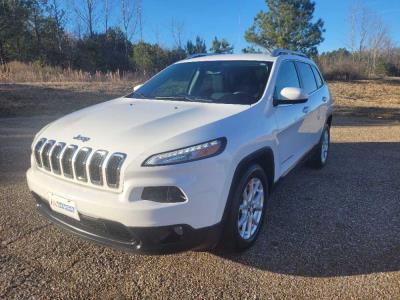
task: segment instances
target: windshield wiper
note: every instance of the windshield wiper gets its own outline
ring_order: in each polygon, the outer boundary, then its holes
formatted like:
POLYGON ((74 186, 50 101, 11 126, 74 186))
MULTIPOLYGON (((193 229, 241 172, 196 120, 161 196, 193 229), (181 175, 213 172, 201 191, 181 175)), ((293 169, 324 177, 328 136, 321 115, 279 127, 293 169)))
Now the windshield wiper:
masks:
POLYGON ((140 98, 147 98, 143 93, 139 92, 135 92, 130 95, 132 97, 133 96, 134 97, 138 96, 140 98))
POLYGON ((209 103, 214 101, 211 99, 207 99, 195 96, 187 96, 188 99, 190 99, 190 101, 195 102, 207 102, 209 103))
POLYGON ((184 96, 155 96, 154 99, 164 99, 169 100, 169 99, 173 100, 177 99, 175 100, 184 100, 188 99, 184 96))
POLYGON ((176 100, 181 101, 198 102, 210 102, 211 100, 199 98, 187 95, 185 96, 158 96, 154 97, 155 99, 166 100, 176 100))

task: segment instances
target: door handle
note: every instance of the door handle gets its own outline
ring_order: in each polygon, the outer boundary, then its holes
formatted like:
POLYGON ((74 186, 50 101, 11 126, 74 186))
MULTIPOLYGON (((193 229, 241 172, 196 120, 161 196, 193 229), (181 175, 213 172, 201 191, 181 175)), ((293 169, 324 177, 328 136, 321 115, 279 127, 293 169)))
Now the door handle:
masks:
POLYGON ((327 97, 323 97, 322 100, 323 102, 327 102, 328 98, 327 97))
POLYGON ((309 106, 305 106, 304 108, 303 106, 303 113, 308 113, 309 111, 309 106))

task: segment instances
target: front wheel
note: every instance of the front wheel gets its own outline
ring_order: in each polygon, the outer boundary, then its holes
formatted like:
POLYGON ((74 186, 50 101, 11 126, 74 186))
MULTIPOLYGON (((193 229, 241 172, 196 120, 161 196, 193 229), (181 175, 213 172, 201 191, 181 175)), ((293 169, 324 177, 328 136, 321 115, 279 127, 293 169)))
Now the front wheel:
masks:
POLYGON ((250 247, 256 240, 259 234, 263 222, 266 209, 266 201, 268 194, 268 181, 264 171, 259 165, 255 164, 250 166, 243 172, 230 202, 231 206, 227 221, 225 225, 224 242, 225 248, 236 251, 244 250, 250 247))
POLYGON ((313 168, 320 169, 326 165, 328 158, 330 146, 330 128, 328 124, 326 124, 324 128, 319 142, 317 146, 308 163, 309 166, 313 168))

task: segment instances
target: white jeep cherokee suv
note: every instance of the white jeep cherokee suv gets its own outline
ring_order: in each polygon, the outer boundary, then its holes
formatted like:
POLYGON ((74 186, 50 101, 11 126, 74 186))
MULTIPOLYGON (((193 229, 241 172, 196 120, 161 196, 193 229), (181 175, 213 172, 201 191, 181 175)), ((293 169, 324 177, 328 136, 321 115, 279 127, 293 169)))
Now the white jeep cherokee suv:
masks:
POLYGON ((51 221, 80 236, 105 244, 125 249, 148 252, 211 248, 221 240, 232 249, 241 250, 251 246, 259 234, 270 193, 275 183, 286 174, 307 154, 311 165, 321 169, 327 162, 329 146, 329 130, 332 120, 332 102, 329 90, 314 62, 300 53, 278 49, 271 54, 217 55, 201 55, 177 62, 156 75, 129 95, 77 111, 46 126, 35 136, 32 146, 31 167, 27 172, 28 185, 36 200, 39 211, 51 221))

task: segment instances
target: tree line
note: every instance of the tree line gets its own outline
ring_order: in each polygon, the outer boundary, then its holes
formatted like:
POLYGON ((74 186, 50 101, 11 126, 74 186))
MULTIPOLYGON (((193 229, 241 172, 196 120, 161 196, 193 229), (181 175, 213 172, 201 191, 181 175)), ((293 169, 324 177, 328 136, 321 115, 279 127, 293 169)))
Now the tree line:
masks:
POLYGON ((126 71, 138 71, 144 74, 151 74, 160 70, 176 61, 197 53, 205 53, 209 51, 215 53, 233 53, 233 46, 225 39, 219 39, 215 37, 210 48, 207 49, 205 40, 198 35, 194 41, 188 40, 185 45, 178 45, 170 49, 161 46, 157 43, 148 43, 141 37, 136 43, 131 42, 132 36, 140 26, 141 10, 139 1, 121 0, 121 10, 119 16, 121 20, 121 24, 111 27, 108 20, 109 16, 107 12, 111 3, 106 0, 99 1, 91 0, 85 0, 81 4, 72 5, 72 11, 77 20, 77 31, 74 35, 66 30, 66 11, 60 8, 59 0, 0 0, 0 61, 2 65, 11 61, 34 62, 39 64, 84 70, 89 72, 126 71), (95 30, 95 15, 96 5, 103 5, 102 10, 104 14, 105 29, 101 32, 95 30))
MULTIPOLYGON (((0 0, 0 64, 4 66, 9 62, 16 61, 75 69, 93 73, 98 72, 132 71, 148 76, 179 60, 197 53, 233 53, 234 47, 227 39, 215 37, 208 48, 204 39, 199 36, 183 41, 184 23, 172 19, 170 26, 174 44, 171 48, 162 47, 159 43, 147 43, 143 37, 142 0, 120 0, 118 8, 111 0, 71 0, 64 2, 57 0, 0 0), (120 21, 117 25, 110 26, 111 9, 120 21), (67 11, 61 4, 69 4, 67 11)), ((245 53, 264 52, 277 47, 301 51, 316 58, 324 72, 332 79, 351 79, 384 75, 400 76, 400 51, 395 46, 383 21, 375 14, 363 6, 354 6, 349 13, 349 40, 347 49, 340 49, 318 55, 317 47, 324 39, 324 21, 314 18, 315 4, 312 0, 266 0, 267 10, 259 12, 255 17, 253 24, 244 34, 249 46, 241 51, 245 53)))
POLYGON ((340 48, 336 50, 324 53, 318 56, 318 61, 326 76, 330 79, 348 80, 386 76, 400 76, 400 48, 397 47, 390 36, 390 31, 388 27, 379 15, 360 2, 355 2, 350 8, 348 15, 348 25, 347 48, 340 48))

